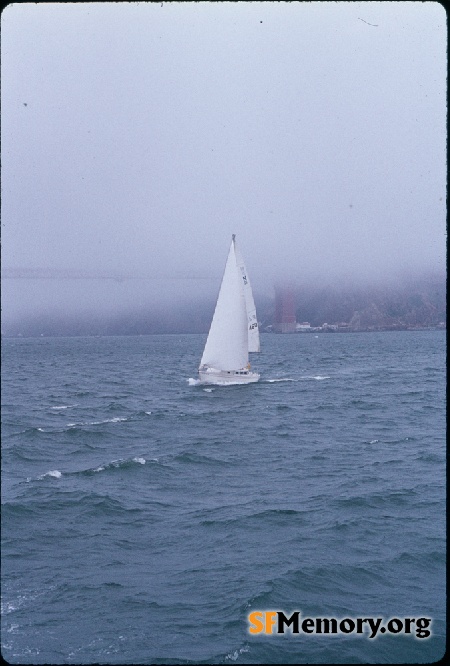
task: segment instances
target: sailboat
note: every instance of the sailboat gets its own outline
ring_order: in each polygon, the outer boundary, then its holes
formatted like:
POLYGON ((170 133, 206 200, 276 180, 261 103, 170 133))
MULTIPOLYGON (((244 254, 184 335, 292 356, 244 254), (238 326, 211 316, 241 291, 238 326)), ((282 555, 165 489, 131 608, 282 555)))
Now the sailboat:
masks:
POLYGON ((201 383, 216 384, 245 384, 258 381, 260 374, 250 371, 249 352, 260 352, 259 331, 251 285, 242 256, 236 245, 235 235, 233 234, 230 248, 212 321, 199 368, 199 375, 201 383))

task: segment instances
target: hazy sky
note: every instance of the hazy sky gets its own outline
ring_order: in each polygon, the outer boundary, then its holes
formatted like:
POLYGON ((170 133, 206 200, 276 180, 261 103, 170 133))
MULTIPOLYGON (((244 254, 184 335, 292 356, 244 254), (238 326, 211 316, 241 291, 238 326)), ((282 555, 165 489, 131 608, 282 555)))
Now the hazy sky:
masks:
POLYGON ((217 292, 232 233, 236 233, 256 292, 281 276, 304 280, 351 278, 356 281, 402 272, 445 269, 446 221, 446 11, 436 2, 144 3, 20 3, 7 6, 1 17, 2 153, 2 269, 50 269, 110 275, 158 276, 160 281, 99 282, 2 280, 3 312, 64 301, 68 307, 111 300, 118 304, 165 291, 168 276, 211 276, 213 281, 182 283, 187 294, 201 288, 217 292))

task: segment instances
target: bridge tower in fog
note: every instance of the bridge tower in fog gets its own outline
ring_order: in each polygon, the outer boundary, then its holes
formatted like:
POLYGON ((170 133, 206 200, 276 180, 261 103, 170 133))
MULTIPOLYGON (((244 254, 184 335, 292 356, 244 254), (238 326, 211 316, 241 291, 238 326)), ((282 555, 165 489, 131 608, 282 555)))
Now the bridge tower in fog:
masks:
POLYGON ((275 321, 272 328, 277 332, 282 333, 291 333, 296 331, 295 298, 295 292, 292 285, 278 285, 275 289, 275 321))

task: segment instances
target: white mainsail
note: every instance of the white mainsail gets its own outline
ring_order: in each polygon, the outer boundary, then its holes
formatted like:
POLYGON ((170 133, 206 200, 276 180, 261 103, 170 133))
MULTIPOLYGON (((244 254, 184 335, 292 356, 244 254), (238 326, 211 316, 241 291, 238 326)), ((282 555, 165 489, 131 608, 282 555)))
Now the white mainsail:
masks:
POLYGON ((238 268, 242 279, 247 313, 248 341, 248 352, 260 352, 260 347, 259 330, 254 300, 249 277, 244 262, 243 258, 238 248, 235 243, 235 250, 238 268))
MULTIPOLYGON (((260 376, 256 373, 250 372, 248 361, 249 345, 250 341, 248 329, 251 323, 257 325, 256 314, 250 285, 240 253, 236 250, 235 236, 233 236, 212 321, 199 369, 200 379, 209 383, 245 383, 257 381, 260 376), (251 315, 247 315, 247 303, 251 310, 251 315)), ((252 351, 256 351, 254 340, 252 336, 252 351)), ((259 352, 259 334, 257 344, 259 352)))

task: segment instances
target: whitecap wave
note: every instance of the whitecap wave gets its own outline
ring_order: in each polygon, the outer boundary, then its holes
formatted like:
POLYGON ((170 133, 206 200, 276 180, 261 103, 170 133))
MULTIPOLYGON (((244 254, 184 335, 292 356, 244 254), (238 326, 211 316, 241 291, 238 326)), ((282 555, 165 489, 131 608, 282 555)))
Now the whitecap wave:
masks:
MULTIPOLYGON (((54 478, 61 478, 62 474, 59 470, 51 470, 37 477, 39 481, 40 480, 41 480, 48 476, 54 478)), ((27 480, 28 482, 28 477, 27 480)))
POLYGON ((94 425, 102 425, 108 423, 115 423, 120 422, 127 421, 127 417, 115 417, 111 419, 107 419, 99 421, 80 422, 76 423, 68 423, 67 426, 68 427, 91 426, 94 425))
POLYGON ((66 405, 52 406, 51 409, 54 410, 64 410, 72 407, 76 407, 78 405, 76 404, 72 405, 66 405))
POLYGON ((115 468, 120 468, 126 466, 131 462, 137 463, 143 465, 147 463, 145 458, 137 456, 131 459, 119 459, 113 460, 109 463, 105 463, 94 469, 86 470, 88 472, 92 472, 96 473, 101 472, 108 469, 115 468))
POLYGON ((200 379, 195 379, 191 377, 192 378, 188 378, 187 381, 189 386, 196 386, 202 383, 200 379))
POLYGON ((235 661, 238 659, 239 655, 245 653, 249 651, 249 648, 246 646, 226 655, 225 659, 233 661, 235 661))
POLYGON ((1 615, 3 615, 16 611, 20 604, 16 602, 4 602, 2 599, 0 606, 0 611, 1 615))

